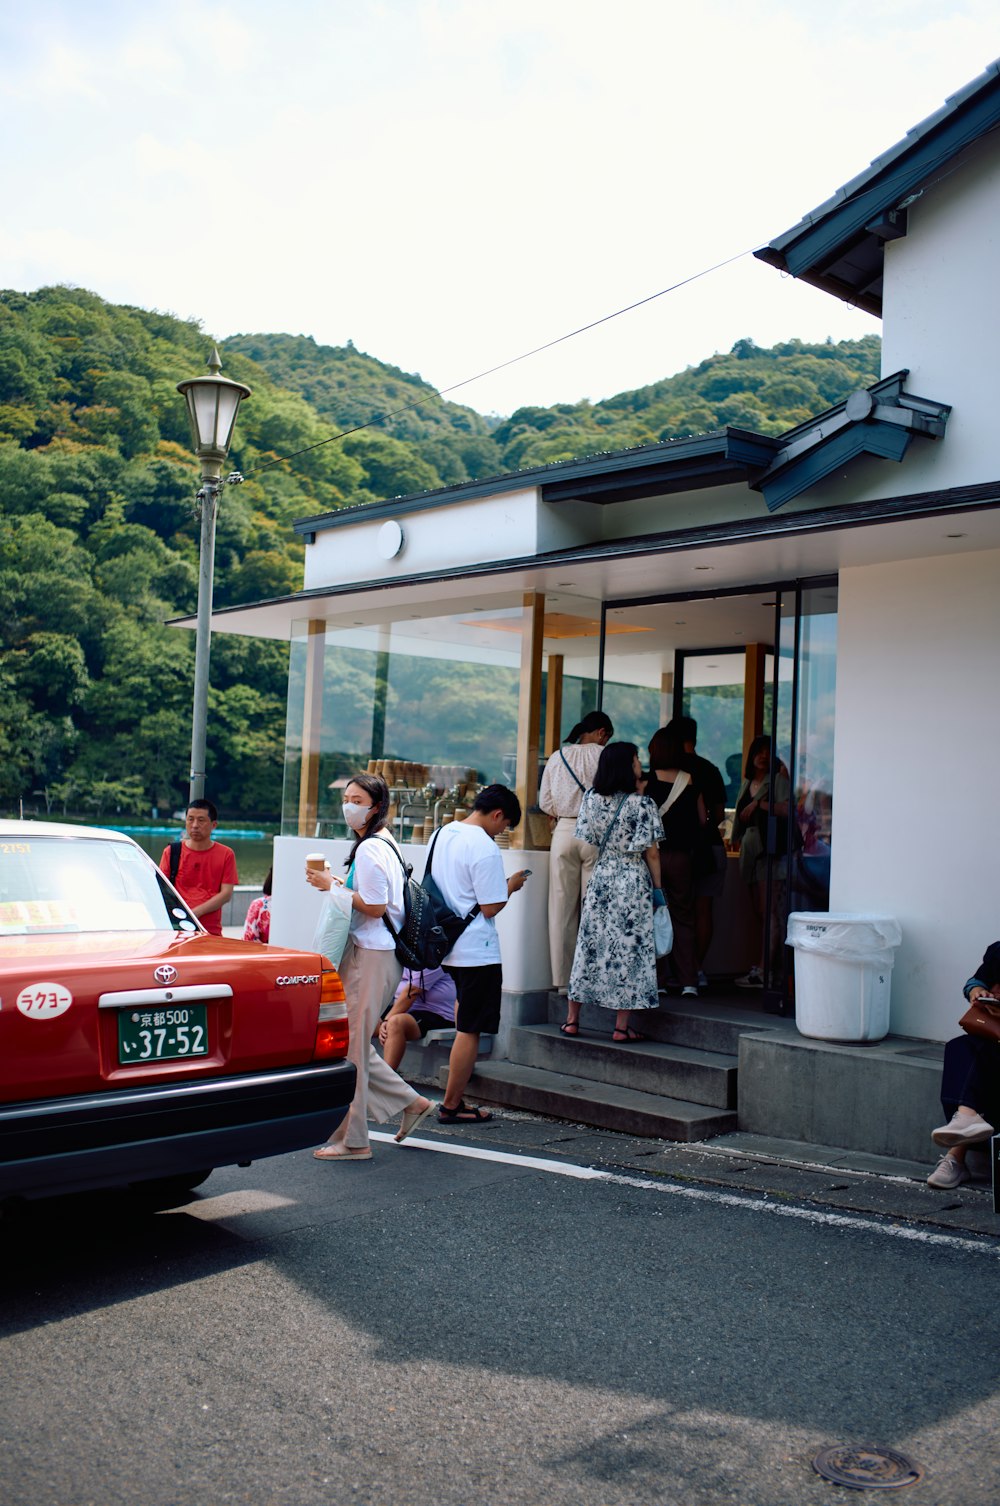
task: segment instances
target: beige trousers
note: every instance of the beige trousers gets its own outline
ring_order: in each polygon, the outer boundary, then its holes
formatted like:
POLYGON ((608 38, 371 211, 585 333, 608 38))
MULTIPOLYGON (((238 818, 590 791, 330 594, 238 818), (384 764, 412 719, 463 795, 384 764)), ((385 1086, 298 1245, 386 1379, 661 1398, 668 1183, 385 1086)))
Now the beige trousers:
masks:
POLYGON ((558 819, 551 841, 549 872, 548 917, 552 987, 565 988, 568 983, 576 946, 581 904, 597 857, 598 847, 575 838, 576 817, 558 819))
POLYGON ((388 1066, 372 1045, 371 1038, 383 1009, 391 1002, 401 977, 402 967, 393 950, 377 950, 358 947, 353 938, 349 937, 338 969, 346 995, 350 1033, 348 1056, 357 1069, 356 1091, 348 1114, 327 1143, 358 1149, 369 1149, 368 1118, 383 1123, 398 1116, 421 1096, 388 1066))

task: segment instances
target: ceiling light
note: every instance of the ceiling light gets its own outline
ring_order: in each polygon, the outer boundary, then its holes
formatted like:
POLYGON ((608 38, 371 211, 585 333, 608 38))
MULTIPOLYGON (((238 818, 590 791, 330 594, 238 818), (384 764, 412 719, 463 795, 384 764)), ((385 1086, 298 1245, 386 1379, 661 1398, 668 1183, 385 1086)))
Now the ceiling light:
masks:
POLYGON ((707 565, 697 565, 693 567, 697 571, 711 571, 715 568, 707 565))
POLYGON ((677 619, 674 624, 679 626, 686 625, 686 620, 680 619, 677 619))
POLYGON ((959 539, 964 538, 968 534, 959 532, 957 533, 951 533, 944 535, 948 539, 959 539))

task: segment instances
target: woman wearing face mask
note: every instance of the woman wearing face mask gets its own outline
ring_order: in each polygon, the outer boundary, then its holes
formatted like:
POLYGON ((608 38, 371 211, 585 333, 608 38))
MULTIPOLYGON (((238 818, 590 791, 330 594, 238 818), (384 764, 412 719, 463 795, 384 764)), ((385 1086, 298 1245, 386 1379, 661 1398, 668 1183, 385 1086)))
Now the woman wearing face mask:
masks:
MULTIPOLYGON (((350 1032, 349 1058, 357 1068, 357 1087, 350 1111, 327 1143, 313 1153, 320 1160, 370 1160, 368 1116, 382 1124, 399 1114, 403 1115, 396 1141, 404 1140, 436 1107, 399 1077, 376 1052, 370 1041, 383 1010, 392 1003, 403 969, 395 954, 393 938, 382 917, 386 915, 397 930, 403 926, 403 869, 397 846, 387 828, 389 789, 382 777, 358 773, 346 787, 343 806, 344 819, 356 836, 347 860, 347 887, 353 892, 350 934, 339 967, 347 1002, 350 1032)), ((326 892, 339 881, 329 871, 306 870, 307 883, 326 892)))

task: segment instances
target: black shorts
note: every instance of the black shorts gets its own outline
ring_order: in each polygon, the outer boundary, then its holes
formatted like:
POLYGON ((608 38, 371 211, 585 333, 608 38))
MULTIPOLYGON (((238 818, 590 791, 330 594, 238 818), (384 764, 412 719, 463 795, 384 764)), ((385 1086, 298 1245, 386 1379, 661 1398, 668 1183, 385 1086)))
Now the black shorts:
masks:
POLYGON ((411 1009, 408 1014, 418 1025, 421 1038, 425 1037, 430 1030, 447 1029, 452 1028, 447 1019, 433 1011, 418 1009, 411 1009))
POLYGON ((496 1032, 499 1028, 501 1008, 502 968, 500 964, 488 964, 482 966, 448 967, 444 969, 454 980, 457 995, 455 1027, 459 1032, 475 1034, 496 1032))

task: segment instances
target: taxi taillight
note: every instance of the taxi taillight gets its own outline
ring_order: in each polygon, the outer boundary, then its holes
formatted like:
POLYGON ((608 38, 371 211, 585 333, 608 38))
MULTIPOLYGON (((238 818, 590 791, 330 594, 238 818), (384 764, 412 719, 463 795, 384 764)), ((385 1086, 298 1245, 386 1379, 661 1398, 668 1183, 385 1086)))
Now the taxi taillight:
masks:
POLYGON ((342 1058, 347 1055, 349 1040, 349 1026, 344 990, 338 972, 328 964, 322 968, 320 1002, 313 1057, 314 1061, 342 1058))

